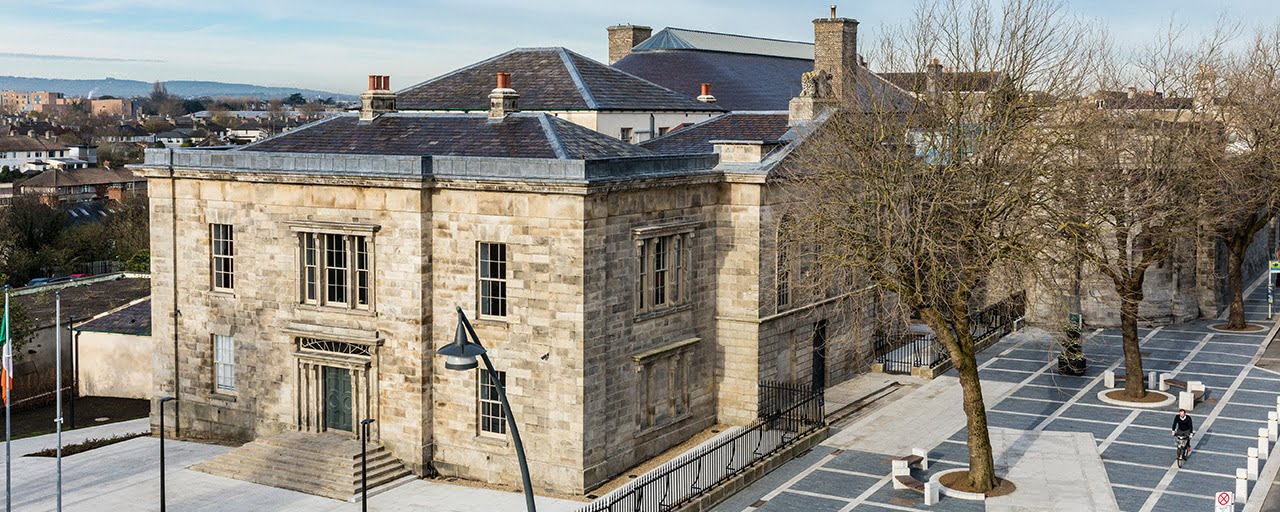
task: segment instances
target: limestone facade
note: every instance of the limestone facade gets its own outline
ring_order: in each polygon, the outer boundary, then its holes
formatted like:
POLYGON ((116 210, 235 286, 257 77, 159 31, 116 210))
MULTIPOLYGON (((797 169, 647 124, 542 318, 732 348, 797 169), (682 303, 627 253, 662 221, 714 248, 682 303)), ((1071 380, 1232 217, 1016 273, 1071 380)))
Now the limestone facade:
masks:
MULTIPOLYGON (((815 347, 825 352, 824 385, 837 384, 862 367, 870 342, 866 333, 847 327, 842 302, 824 298, 778 310, 776 300, 773 199, 761 168, 721 168, 714 156, 612 162, 580 179, 521 179, 546 172, 571 173, 571 164, 515 159, 412 157, 299 157, 153 149, 137 171, 150 179, 152 222, 154 394, 176 396, 180 435, 248 440, 277 432, 335 430, 328 413, 349 408, 351 424, 373 417, 372 437, 419 475, 442 474, 493 483, 517 484, 520 474, 508 435, 481 432, 477 372, 448 371, 434 351, 452 341, 459 307, 467 314, 504 380, 538 491, 585 492, 715 423, 743 424, 754 420, 761 379, 813 382, 815 347), (366 239, 371 279, 366 308, 307 304, 303 262, 306 233, 325 233, 366 239), (478 261, 480 242, 506 244, 506 316, 480 315, 478 261), (215 286, 213 224, 230 225, 234 238, 232 287, 215 286), (234 390, 219 387, 215 336, 234 339, 234 390), (330 406, 324 393, 332 368, 350 377, 350 405, 330 406), (662 292, 654 278, 654 251, 667 251, 667 275, 662 292), (817 346, 812 339, 820 323, 828 333, 817 346)), ((173 404, 168 404, 166 426, 175 425, 173 404)))

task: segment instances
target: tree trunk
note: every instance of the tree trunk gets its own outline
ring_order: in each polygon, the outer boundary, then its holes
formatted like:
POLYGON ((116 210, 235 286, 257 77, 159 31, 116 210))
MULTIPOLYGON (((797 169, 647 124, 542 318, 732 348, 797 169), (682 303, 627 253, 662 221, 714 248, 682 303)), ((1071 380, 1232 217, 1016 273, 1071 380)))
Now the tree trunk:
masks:
POLYGON ((986 412, 971 333, 967 325, 958 325, 953 321, 949 321, 936 311, 922 311, 922 317, 933 330, 950 354, 953 366, 957 371, 962 391, 962 403, 968 429, 969 467, 969 483, 975 492, 985 492, 995 487, 996 479, 992 448, 989 436, 986 412))
MULTIPOLYGON (((1230 329, 1244 329, 1246 325, 1243 294, 1243 280, 1242 271, 1243 261, 1247 247, 1240 236, 1235 236, 1225 244, 1228 251, 1228 280, 1231 297, 1228 327, 1230 329)), ((1252 238, 1251 234, 1247 237, 1252 238)))
POLYGON ((1137 399, 1145 397, 1146 391, 1142 381, 1143 377, 1143 369, 1137 327, 1137 321, 1138 307, 1142 296, 1126 290, 1122 295, 1120 307, 1121 315, 1122 343, 1125 365, 1125 391, 1130 398, 1137 399))

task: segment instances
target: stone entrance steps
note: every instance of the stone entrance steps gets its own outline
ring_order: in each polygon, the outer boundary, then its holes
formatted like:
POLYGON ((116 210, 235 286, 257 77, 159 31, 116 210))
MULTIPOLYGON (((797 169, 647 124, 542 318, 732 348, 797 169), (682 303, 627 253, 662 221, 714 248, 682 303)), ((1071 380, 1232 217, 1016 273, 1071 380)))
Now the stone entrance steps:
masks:
MULTIPOLYGON (((259 438, 238 448, 193 466, 196 470, 215 475, 347 501, 354 501, 359 498, 361 482, 360 441, 345 435, 324 433, 285 432, 281 434, 259 438)), ((371 442, 368 447, 368 484, 370 489, 399 481, 412 475, 405 467, 379 444, 371 442)))

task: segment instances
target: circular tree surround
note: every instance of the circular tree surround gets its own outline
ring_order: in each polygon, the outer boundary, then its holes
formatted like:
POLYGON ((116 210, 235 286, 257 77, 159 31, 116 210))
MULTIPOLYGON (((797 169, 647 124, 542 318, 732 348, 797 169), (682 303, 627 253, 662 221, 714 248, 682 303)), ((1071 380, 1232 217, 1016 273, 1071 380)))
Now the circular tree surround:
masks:
POLYGON ((930 479, 938 488, 941 495, 960 499, 976 501, 984 501, 988 497, 994 497, 1008 495, 1016 490, 1016 486, 1007 479, 997 478, 997 486, 986 493, 973 492, 964 489, 967 485, 968 469, 962 468, 938 472, 932 475, 930 479))
POLYGON ((1165 407, 1176 403, 1176 398, 1172 395, 1165 392, 1154 390, 1147 390, 1147 396, 1139 402, 1126 397, 1124 388, 1101 390, 1097 395, 1098 399, 1107 404, 1125 407, 1144 409, 1156 409, 1165 407))

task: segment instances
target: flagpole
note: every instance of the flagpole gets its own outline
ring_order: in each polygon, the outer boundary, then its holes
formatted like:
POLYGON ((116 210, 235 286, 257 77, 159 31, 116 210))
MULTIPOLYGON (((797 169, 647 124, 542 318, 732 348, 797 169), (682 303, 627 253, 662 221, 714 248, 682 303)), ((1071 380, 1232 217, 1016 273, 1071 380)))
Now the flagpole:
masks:
POLYGON ((55 296, 55 340, 56 348, 55 352, 56 380, 56 417, 55 421, 57 433, 57 511, 62 512, 62 446, 61 442, 62 436, 62 376, 61 353, 60 304, 60 291, 56 291, 55 296))
POLYGON ((9 318, 9 305, 10 291, 9 286, 5 284, 4 289, 5 294, 4 317, 4 338, 5 344, 3 352, 4 360, 0 362, 6 370, 3 377, 7 381, 3 383, 5 391, 4 401, 5 409, 5 434, 6 512, 11 512, 12 508, 11 501, 11 445, 10 390, 9 375, 7 370, 11 365, 11 345, 12 341, 10 335, 11 330, 9 318))

